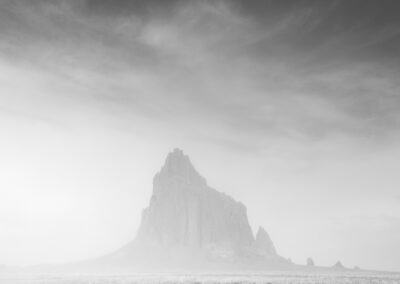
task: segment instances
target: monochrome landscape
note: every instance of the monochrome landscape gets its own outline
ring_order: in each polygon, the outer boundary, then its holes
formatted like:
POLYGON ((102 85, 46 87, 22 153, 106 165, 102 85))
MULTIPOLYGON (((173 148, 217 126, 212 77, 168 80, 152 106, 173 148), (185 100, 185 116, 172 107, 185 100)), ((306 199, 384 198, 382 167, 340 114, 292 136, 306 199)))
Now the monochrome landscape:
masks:
POLYGON ((338 261, 333 267, 317 267, 309 257, 306 265, 296 265, 290 260, 279 256, 270 237, 263 227, 259 227, 255 237, 247 219, 247 210, 244 204, 208 186, 206 179, 197 172, 189 158, 181 149, 175 148, 167 157, 161 170, 154 176, 152 193, 149 206, 142 211, 141 223, 135 239, 115 252, 96 259, 74 263, 20 268, 16 267, 10 268, 4 267, 0 279, 9 283, 385 283, 400 283, 400 273, 393 273, 363 270, 357 267, 352 269, 346 268, 338 261))
POLYGON ((400 54, 400 2, 395 0, 36 0, 3 0, 0 7, 0 283, 11 284, 196 283, 389 284, 400 283, 400 54))

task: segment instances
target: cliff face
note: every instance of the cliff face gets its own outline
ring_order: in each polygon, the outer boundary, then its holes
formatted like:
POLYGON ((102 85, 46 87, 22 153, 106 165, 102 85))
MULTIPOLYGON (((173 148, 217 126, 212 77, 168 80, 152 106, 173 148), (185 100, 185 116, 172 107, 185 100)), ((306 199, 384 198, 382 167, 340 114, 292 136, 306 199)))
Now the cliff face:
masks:
POLYGON ((188 157, 179 149, 175 149, 167 158, 165 164, 159 173, 154 177, 153 192, 148 208, 143 211, 142 220, 135 242, 145 245, 173 247, 180 246, 211 250, 220 250, 224 253, 233 254, 240 249, 250 247, 255 241, 248 220, 245 206, 241 203, 234 200, 230 197, 211 188, 207 184, 205 179, 199 175, 192 165, 188 157))
POLYGON ((217 261, 219 263, 239 263, 252 266, 255 262, 260 267, 268 266, 273 267, 279 267, 288 266, 288 262, 278 255, 269 236, 265 230, 261 228, 255 239, 248 221, 246 207, 227 195, 208 186, 206 181, 195 169, 187 156, 180 149, 176 149, 168 155, 163 168, 154 176, 152 196, 148 207, 143 210, 141 223, 135 240, 112 255, 110 259, 119 263, 126 263, 152 266, 156 263, 164 268, 172 263, 176 263, 195 266, 217 261))

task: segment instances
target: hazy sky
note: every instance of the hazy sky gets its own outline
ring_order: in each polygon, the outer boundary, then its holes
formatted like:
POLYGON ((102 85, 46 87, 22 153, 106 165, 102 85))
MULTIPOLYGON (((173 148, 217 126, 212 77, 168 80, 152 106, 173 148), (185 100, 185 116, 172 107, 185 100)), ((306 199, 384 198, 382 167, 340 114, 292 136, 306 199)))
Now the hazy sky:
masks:
POLYGON ((260 224, 269 232, 280 254, 300 264, 310 255, 318 265, 332 265, 339 259, 346 266, 400 271, 400 16, 400 2, 396 0, 290 1, 235 0, 227 1, 29 0, 1 0, 0 9, 0 264, 29 264, 63 262, 98 256, 113 251, 133 239, 139 224, 141 211, 149 202, 153 176, 161 167, 168 152, 175 147, 182 148, 211 186, 232 196, 247 205, 250 222, 255 231, 260 224))

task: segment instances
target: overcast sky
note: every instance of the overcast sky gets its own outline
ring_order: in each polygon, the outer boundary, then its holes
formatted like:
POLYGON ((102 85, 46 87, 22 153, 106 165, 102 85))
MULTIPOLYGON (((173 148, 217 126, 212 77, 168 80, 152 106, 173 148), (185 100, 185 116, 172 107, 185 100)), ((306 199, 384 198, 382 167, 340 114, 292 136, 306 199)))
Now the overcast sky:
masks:
POLYGON ((139 224, 141 209, 147 206, 152 188, 152 178, 162 165, 168 152, 177 147, 182 148, 211 186, 245 203, 253 230, 262 224, 270 234, 280 254, 302 264, 310 255, 318 265, 332 265, 339 259, 346 266, 400 271, 400 51, 400 2, 396 0, 290 1, 223 1, 35 0, 1 0, 0 9, 0 264, 31 264, 64 262, 98 256, 113 251, 133 239, 139 224))

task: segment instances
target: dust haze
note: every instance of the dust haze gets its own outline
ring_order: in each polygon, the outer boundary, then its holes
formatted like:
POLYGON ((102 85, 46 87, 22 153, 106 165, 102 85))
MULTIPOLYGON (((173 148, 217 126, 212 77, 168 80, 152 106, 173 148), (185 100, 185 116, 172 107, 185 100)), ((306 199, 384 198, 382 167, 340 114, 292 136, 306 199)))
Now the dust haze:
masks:
MULTIPOLYGON (((371 281, 381 276, 384 283, 398 283, 397 274, 385 274, 381 271, 400 271, 400 181, 398 175, 400 152, 400 33, 399 2, 394 0, 337 0, 333 1, 225 0, 115 0, 3 0, 0 5, 0 279, 30 283, 77 281, 73 273, 138 273, 134 277, 98 280, 119 282, 178 281, 158 272, 185 270, 184 282, 247 281, 281 283, 285 281, 335 281, 371 281), (50 273, 47 279, 36 278, 36 272, 50 273), (190 273, 212 273, 208 278, 190 273), (231 275, 220 279, 220 271, 231 275)), ((85 281, 98 281, 88 276, 85 281)))

